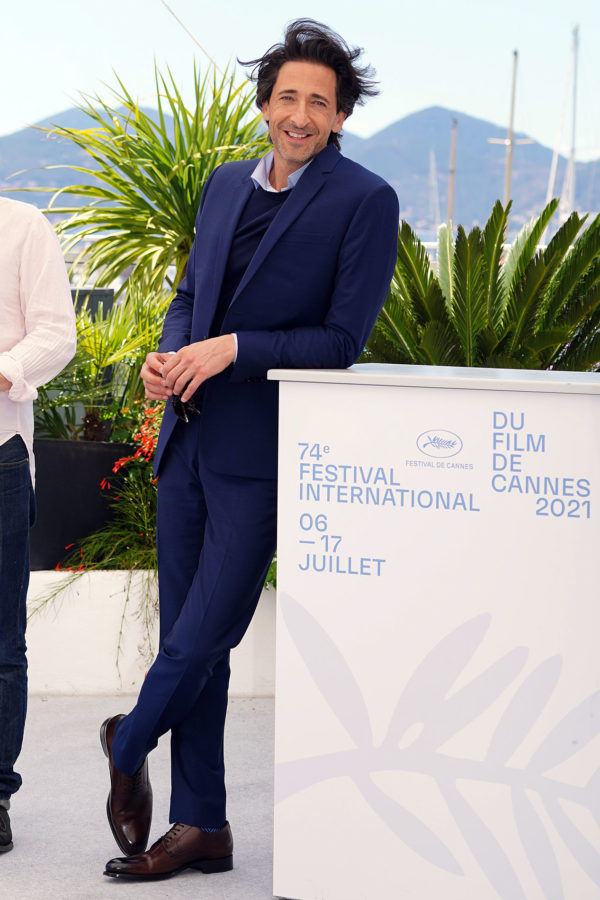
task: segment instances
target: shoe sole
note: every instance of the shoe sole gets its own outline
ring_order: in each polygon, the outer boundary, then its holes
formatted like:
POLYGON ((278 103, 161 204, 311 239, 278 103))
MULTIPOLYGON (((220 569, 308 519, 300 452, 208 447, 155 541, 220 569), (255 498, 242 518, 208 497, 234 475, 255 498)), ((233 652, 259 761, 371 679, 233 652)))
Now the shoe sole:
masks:
POLYGON ((8 852, 13 849, 13 843, 12 841, 7 844, 4 844, 0 845, 0 853, 3 853, 8 852))
POLYGON ((215 874, 233 870, 233 855, 221 858, 201 860, 189 863, 168 873, 143 875, 105 870, 103 874, 106 876, 124 880, 135 881, 148 881, 165 880, 174 876, 188 869, 196 870, 206 874, 215 874))
MULTIPOLYGON (((127 856, 133 856, 138 854, 144 852, 147 846, 147 840, 144 845, 140 845, 132 848, 132 845, 123 845, 119 838, 119 833, 113 824, 110 812, 110 791, 106 803, 106 812, 109 825, 116 843, 120 850, 127 856)), ((101 744, 105 757, 109 759, 109 754, 106 736, 107 726, 113 717, 109 717, 102 724, 100 728, 100 738, 101 744)))

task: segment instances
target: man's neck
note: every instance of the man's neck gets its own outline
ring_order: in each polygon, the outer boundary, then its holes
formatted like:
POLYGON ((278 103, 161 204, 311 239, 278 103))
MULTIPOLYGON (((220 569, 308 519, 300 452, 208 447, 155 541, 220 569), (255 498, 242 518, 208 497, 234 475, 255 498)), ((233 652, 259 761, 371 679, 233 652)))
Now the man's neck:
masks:
POLYGON ((299 165, 292 168, 284 163, 275 156, 269 175, 269 182, 276 191, 280 191, 288 187, 288 177, 306 164, 299 165))

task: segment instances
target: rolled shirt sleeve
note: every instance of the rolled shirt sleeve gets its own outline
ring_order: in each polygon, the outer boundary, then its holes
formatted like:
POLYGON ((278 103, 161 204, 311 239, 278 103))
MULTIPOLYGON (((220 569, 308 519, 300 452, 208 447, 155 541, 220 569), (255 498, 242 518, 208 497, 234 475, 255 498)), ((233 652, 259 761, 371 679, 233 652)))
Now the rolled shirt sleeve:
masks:
POLYGON ((18 402, 32 401, 37 395, 37 387, 45 383, 61 371, 74 355, 76 346, 76 326, 68 276, 63 255, 56 235, 50 224, 38 210, 32 210, 18 248, 18 266, 13 272, 16 279, 20 308, 13 308, 8 327, 12 334, 9 348, 3 340, 4 352, 0 352, 0 373, 13 384, 7 395, 10 400, 18 402))

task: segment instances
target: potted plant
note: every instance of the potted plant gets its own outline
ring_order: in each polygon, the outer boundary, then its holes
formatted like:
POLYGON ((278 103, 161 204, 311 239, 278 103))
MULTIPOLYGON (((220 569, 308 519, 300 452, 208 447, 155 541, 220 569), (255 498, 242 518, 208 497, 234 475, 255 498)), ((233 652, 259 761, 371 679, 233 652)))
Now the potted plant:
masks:
POLYGON ((146 293, 137 285, 130 285, 126 295, 106 313, 101 307, 93 317, 86 302, 77 312, 78 350, 72 362, 49 384, 40 389, 35 411, 36 439, 34 444, 38 517, 31 536, 32 569, 52 569, 63 560, 66 548, 106 524, 110 511, 100 487, 102 480, 109 478, 115 461, 134 452, 133 438, 144 417, 140 371, 146 353, 156 346, 168 297, 166 293, 146 293))
POLYGON ((483 366, 497 368, 596 370, 600 364, 600 215, 591 220, 574 212, 544 247, 539 244, 559 203, 553 199, 542 212, 523 227, 510 246, 505 244, 510 202, 505 209, 498 200, 482 232, 477 226, 468 233, 459 225, 454 243, 451 227, 442 224, 438 234, 437 272, 423 246, 406 221, 401 224, 398 242, 398 257, 390 292, 361 361, 458 366, 483 366))

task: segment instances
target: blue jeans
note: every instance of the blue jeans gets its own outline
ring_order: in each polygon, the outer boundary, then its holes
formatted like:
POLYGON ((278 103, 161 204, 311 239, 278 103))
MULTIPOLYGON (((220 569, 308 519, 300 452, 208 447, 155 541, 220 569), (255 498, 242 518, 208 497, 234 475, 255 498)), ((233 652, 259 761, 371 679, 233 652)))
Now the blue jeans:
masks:
POLYGON ((0 799, 8 799, 21 786, 21 777, 13 768, 21 749, 25 722, 27 699, 27 668, 25 634, 26 626, 26 599, 29 580, 29 531, 35 516, 35 503, 30 474, 27 449, 21 437, 16 435, 0 446, 0 799))

